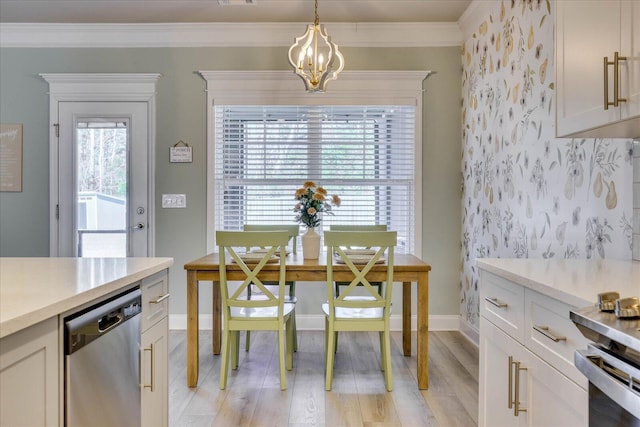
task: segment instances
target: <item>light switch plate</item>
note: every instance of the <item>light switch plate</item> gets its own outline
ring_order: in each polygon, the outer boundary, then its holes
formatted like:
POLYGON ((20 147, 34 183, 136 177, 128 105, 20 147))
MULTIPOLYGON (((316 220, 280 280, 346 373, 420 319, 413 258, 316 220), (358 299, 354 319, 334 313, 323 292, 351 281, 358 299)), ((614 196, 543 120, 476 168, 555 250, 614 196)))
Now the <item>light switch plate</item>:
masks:
POLYGON ((186 208, 186 194, 162 194, 162 208, 186 208))

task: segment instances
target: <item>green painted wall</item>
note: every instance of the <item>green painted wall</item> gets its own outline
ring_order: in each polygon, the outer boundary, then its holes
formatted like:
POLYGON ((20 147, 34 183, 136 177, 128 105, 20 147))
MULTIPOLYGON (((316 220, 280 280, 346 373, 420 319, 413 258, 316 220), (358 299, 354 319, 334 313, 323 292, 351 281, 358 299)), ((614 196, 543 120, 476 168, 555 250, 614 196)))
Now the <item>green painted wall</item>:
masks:
MULTIPOLYGON (((49 256, 49 113, 48 84, 39 77, 39 73, 159 73, 163 76, 157 84, 156 193, 156 256, 172 256, 175 261, 171 274, 171 314, 186 313, 185 276, 183 264, 205 254, 206 200, 206 110, 205 81, 195 72, 199 70, 287 70, 286 48, 118 48, 80 49, 2 48, 0 52, 0 123, 23 123, 23 191, 19 193, 0 193, 0 256, 49 256), (168 149, 180 139, 194 147, 194 162, 189 164, 169 164, 168 149), (186 193, 187 209, 160 209, 162 193, 186 193)), ((461 61, 459 47, 436 48, 340 48, 346 60, 345 70, 430 70, 436 72, 424 82, 423 129, 423 181, 424 203, 417 215, 423 218, 423 258, 433 266, 430 278, 430 315, 457 315, 459 294, 461 158, 461 61)), ((320 287, 309 288, 310 298, 302 298, 298 314, 317 314, 325 291, 320 287)), ((210 286, 202 286, 201 312, 210 312, 210 286)))

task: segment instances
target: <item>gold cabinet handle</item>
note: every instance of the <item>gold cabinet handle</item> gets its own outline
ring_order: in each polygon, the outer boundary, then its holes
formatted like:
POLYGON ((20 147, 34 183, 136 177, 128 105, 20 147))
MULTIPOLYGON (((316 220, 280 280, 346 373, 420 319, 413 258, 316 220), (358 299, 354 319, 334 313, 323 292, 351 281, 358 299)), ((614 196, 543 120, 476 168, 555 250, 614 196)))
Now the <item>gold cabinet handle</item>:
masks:
POLYGON ((609 90, 608 83, 609 79, 608 72, 608 66, 613 64, 614 63, 609 61, 607 56, 605 56, 604 59, 604 109, 607 110, 610 105, 613 105, 613 102, 609 102, 608 95, 609 90))
POLYGON ((495 306, 499 308, 505 308, 509 305, 507 303, 501 302, 499 301, 497 297, 485 297, 485 301, 486 301, 495 306))
POLYGON ((513 375, 512 371, 513 361, 513 356, 509 356, 508 359, 508 408, 512 410, 513 404, 512 392, 513 384, 513 375))
POLYGON ((544 326, 534 325, 533 328, 535 330, 551 340, 555 342, 564 341, 566 341, 566 337, 562 336, 556 336, 549 331, 549 327, 548 326, 544 326))
POLYGON ((617 50, 614 54, 614 59, 613 63, 614 67, 614 107, 618 107, 620 102, 625 102, 628 100, 625 98, 619 98, 619 62, 628 59, 624 56, 620 56, 617 50))
POLYGON ((166 294, 161 296, 153 300, 151 300, 148 302, 152 304, 156 304, 160 303, 170 297, 170 293, 168 293, 166 294))
POLYGON ((150 344, 150 348, 146 348, 142 349, 146 352, 146 351, 150 351, 151 355, 150 362, 150 384, 144 384, 143 387, 145 388, 149 388, 152 393, 154 390, 154 370, 155 372, 154 366, 155 362, 154 361, 155 357, 154 356, 154 351, 153 344, 150 344))
POLYGON ((522 362, 514 362, 515 366, 514 397, 514 416, 518 416, 520 412, 525 412, 528 410, 525 408, 520 408, 519 395, 520 383, 519 385, 520 371, 526 371, 527 369, 520 366, 522 362))
POLYGON ((609 105, 610 106, 618 107, 621 102, 627 102, 627 98, 621 98, 619 91, 620 90, 619 83, 619 61, 626 61, 627 57, 619 55, 619 52, 614 52, 614 57, 613 61, 609 61, 607 56, 604 57, 604 109, 608 110, 609 105), (614 99, 611 103, 608 98, 609 87, 608 84, 609 79, 608 72, 608 66, 613 64, 614 68, 614 99))

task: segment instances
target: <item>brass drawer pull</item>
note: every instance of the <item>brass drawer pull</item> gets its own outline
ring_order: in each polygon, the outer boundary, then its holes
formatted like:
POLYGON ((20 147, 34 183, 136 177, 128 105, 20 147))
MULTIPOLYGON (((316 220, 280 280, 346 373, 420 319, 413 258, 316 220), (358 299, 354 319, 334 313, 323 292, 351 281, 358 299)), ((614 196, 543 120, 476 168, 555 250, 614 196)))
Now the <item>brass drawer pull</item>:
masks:
POLYGON ((527 371, 527 368, 521 367, 521 362, 514 360, 513 356, 509 356, 508 359, 509 366, 508 367, 508 409, 514 409, 514 416, 519 416, 519 412, 527 412, 526 408, 520 408, 519 394, 520 382, 520 371, 527 371), (513 398, 512 395, 512 390, 513 392, 513 398))
POLYGON ((151 300, 148 302, 152 304, 156 304, 160 303, 170 297, 170 293, 168 293, 166 294, 161 296, 153 300, 151 300))
POLYGON ((486 301, 495 306, 499 308, 505 308, 509 305, 507 303, 501 302, 499 301, 497 297, 485 297, 485 301, 486 301))
POLYGON ((155 366, 154 368, 155 360, 154 349, 153 344, 150 344, 150 348, 146 348, 142 349, 146 352, 149 351, 151 356, 150 361, 150 384, 143 384, 144 389, 145 388, 149 388, 152 393, 154 390, 154 378, 155 366))
POLYGON ((551 333, 548 326, 541 326, 535 325, 534 324, 533 329, 555 342, 562 341, 566 341, 566 337, 562 336, 556 336, 551 333))
POLYGON ((525 412, 528 410, 525 408, 520 408, 520 391, 519 393, 520 385, 520 371, 527 371, 527 368, 521 367, 521 362, 513 362, 515 366, 514 397, 514 416, 519 416, 519 412, 525 412))
POLYGON ((508 356, 508 408, 511 409, 513 408, 513 400, 512 396, 513 382, 513 373, 512 366, 514 362, 513 361, 513 356, 508 356))
POLYGON ((604 57, 604 109, 608 110, 609 105, 610 106, 618 107, 621 102, 627 102, 627 98, 620 98, 619 91, 619 61, 626 61, 627 57, 619 55, 619 52, 614 52, 614 57, 613 61, 609 61, 607 56, 604 57), (608 96, 609 89, 608 82, 609 77, 608 73, 608 69, 609 65, 614 65, 614 98, 613 102, 610 102, 608 96))

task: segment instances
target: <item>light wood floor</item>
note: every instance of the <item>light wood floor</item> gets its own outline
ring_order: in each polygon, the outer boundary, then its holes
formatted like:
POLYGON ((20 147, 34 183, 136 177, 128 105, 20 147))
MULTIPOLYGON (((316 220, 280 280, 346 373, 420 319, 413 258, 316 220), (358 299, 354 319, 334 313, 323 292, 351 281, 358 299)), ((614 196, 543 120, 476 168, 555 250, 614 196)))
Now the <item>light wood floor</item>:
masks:
POLYGON ((386 392, 379 360, 378 337, 376 333, 341 333, 335 362, 333 388, 329 393, 324 391, 324 340, 322 331, 299 331, 298 353, 294 353, 294 370, 287 372, 287 391, 280 391, 277 351, 277 339, 274 332, 253 332, 250 352, 246 353, 242 347, 238 371, 230 371, 227 390, 219 390, 220 357, 211 354, 211 331, 202 331, 200 337, 200 371, 198 387, 190 388, 186 387, 186 331, 171 331, 169 345, 169 384, 170 426, 217 426, 224 427, 247 426, 443 426, 476 426, 478 414, 478 349, 458 332, 429 332, 429 390, 417 390, 415 352, 412 357, 403 357, 400 332, 392 333, 392 348, 394 391, 386 392))

